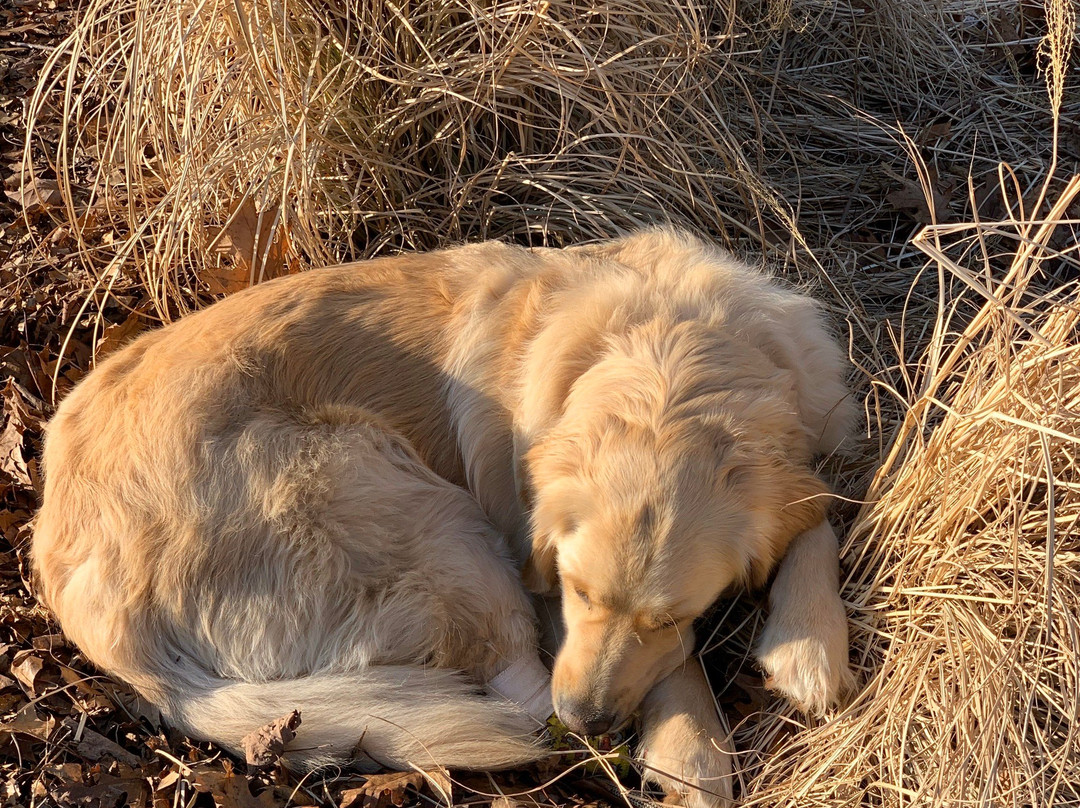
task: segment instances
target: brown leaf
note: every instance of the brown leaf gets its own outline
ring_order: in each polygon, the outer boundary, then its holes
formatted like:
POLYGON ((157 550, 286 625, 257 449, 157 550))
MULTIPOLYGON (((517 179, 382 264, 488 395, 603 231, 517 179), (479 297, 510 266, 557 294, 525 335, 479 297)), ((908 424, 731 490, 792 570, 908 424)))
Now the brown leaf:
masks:
POLYGON ((0 806, 17 806, 22 804, 19 799, 20 798, 18 781, 14 778, 10 778, 0 783, 0 806))
POLYGON ((504 795, 501 795, 492 800, 491 804, 491 808, 525 808, 529 804, 520 800, 513 799, 504 795))
POLYGON ((46 634, 33 637, 31 641, 32 647, 37 650, 52 652, 53 651, 67 647, 67 643, 62 634, 56 633, 51 634, 46 634))
MULTIPOLYGON (((116 704, 93 679, 70 667, 60 665, 60 674, 64 682, 73 686, 74 692, 68 691, 81 709, 92 716, 113 712, 116 708, 116 704)), ((35 638, 34 643, 36 647, 39 638, 35 638)))
POLYGON ((82 784, 82 767, 81 763, 69 762, 68 763, 54 764, 45 767, 44 771, 50 775, 58 779, 64 784, 82 784))
POLYGON ((146 784, 139 780, 113 780, 89 786, 78 784, 64 785, 50 790, 49 794, 63 808, 117 808, 123 805, 135 805, 145 799, 146 784))
POLYGON ((393 772, 368 776, 363 786, 343 791, 338 808, 385 808, 389 805, 400 807, 405 804, 409 789, 419 792, 425 786, 437 797, 448 804, 452 803, 452 782, 447 771, 443 769, 431 771, 393 772))
POLYGON ((20 208, 28 214, 40 213, 59 206, 64 202, 57 180, 44 179, 29 175, 23 175, 23 181, 19 187, 6 191, 7 197, 17 204, 20 208))
POLYGON ((151 799, 154 808, 174 808, 175 804, 179 802, 175 789, 182 780, 180 772, 174 769, 164 774, 156 784, 151 783, 153 791, 151 799))
POLYGON ((286 259, 291 247, 286 225, 279 220, 276 226, 277 210, 257 211, 254 200, 249 197, 234 205, 230 213, 230 218, 218 242, 219 248, 232 256, 235 265, 215 269, 206 273, 204 279, 213 294, 230 294, 262 281, 288 274, 286 259))
POLYGON ((295 806, 312 806, 316 804, 303 789, 296 789, 290 786, 282 786, 276 785, 265 789, 258 795, 257 800, 260 808, 283 808, 295 806))
POLYGON ((917 143, 921 146, 925 146, 927 143, 932 142, 946 138, 950 135, 952 126, 951 121, 943 121, 925 127, 919 134, 916 139, 917 143))
POLYGON ((109 758, 133 767, 138 767, 141 763, 140 759, 109 739, 85 725, 79 735, 79 720, 74 718, 65 718, 62 722, 62 726, 70 731, 72 739, 71 744, 78 755, 88 761, 95 762, 109 758))
POLYGON ((146 326, 141 311, 134 311, 121 323, 114 323, 109 325, 103 330, 102 334, 95 347, 95 361, 100 361, 108 355, 124 345, 140 332, 146 326))
POLYGON ((954 184, 941 185, 934 171, 929 178, 931 199, 928 200, 926 190, 919 182, 894 175, 900 184, 899 188, 886 195, 886 200, 894 211, 906 213, 920 223, 927 224, 946 222, 949 217, 949 207, 954 184))
POLYGON ((278 719, 250 733, 242 739, 247 764, 254 768, 266 768, 275 764, 284 752, 285 747, 295 736, 295 732, 301 721, 300 711, 294 710, 288 715, 278 719))
POLYGON ((12 661, 10 671, 18 681, 22 683, 29 693, 35 694, 35 682, 44 665, 43 661, 32 649, 25 649, 17 652, 12 661))
POLYGON ((3 428, 0 432, 0 474, 5 475, 19 486, 32 487, 32 481, 24 448, 24 436, 28 429, 29 413, 16 387, 13 379, 9 378, 2 393, 3 411, 3 428))
POLYGON ((12 546, 15 546, 18 533, 22 525, 29 521, 30 516, 29 512, 22 510, 2 510, 0 513, 0 535, 7 539, 12 546))
POLYGON ((235 772, 210 769, 201 769, 192 773, 191 780, 197 792, 210 794, 218 808, 263 808, 256 797, 252 795, 248 778, 235 772))
POLYGON ((155 791, 163 791, 176 785, 176 784, 181 778, 180 772, 174 769, 169 771, 161 777, 155 787, 155 791))
POLYGON ((220 808, 264 808, 258 799, 252 795, 250 788, 250 781, 242 775, 233 774, 224 780, 221 796, 220 808))
POLYGON ((0 733, 16 733, 30 736, 44 741, 48 739, 55 725, 55 719, 49 715, 44 719, 39 718, 33 704, 28 704, 11 718, 0 724, 0 733))
POLYGON ((98 685, 110 701, 121 706, 126 713, 132 716, 142 718, 154 727, 161 727, 161 714, 159 709, 142 696, 126 685, 108 680, 100 680, 98 685))

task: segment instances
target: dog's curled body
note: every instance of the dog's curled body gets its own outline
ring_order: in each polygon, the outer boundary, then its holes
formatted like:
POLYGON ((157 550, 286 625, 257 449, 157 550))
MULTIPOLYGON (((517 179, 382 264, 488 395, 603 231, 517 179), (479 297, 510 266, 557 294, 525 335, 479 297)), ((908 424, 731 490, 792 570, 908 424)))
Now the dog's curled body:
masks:
POLYGON ((760 656, 777 684, 798 702, 819 708, 833 701, 847 682, 846 622, 836 589, 835 543, 809 458, 840 445, 852 420, 841 356, 813 304, 715 248, 682 234, 655 229, 596 246, 536 251, 491 243, 318 270, 259 285, 138 340, 104 362, 65 400, 48 430, 45 453, 46 492, 32 548, 39 587, 68 634, 97 664, 140 687, 185 728, 234 748, 243 734, 299 706, 304 718, 293 757, 310 763, 347 754, 358 741, 379 762, 495 767, 535 755, 522 714, 504 701, 472 692, 515 659, 536 654, 533 615, 510 558, 522 564, 533 590, 563 593, 567 634, 554 679, 566 713, 590 727, 643 704, 649 753, 673 778, 649 774, 672 788, 727 779, 728 761, 715 752, 723 737, 699 673, 678 672, 692 645, 692 622, 720 592, 741 581, 762 582, 791 545, 795 567, 778 576, 798 597, 776 597, 760 656))
POLYGON ((442 765, 496 767, 521 763, 541 752, 531 738, 536 722, 512 704, 477 690, 514 661, 536 655, 535 616, 505 545, 467 492, 437 477, 421 463, 407 441, 368 412, 348 406, 292 403, 249 363, 260 361, 226 338, 201 352, 184 350, 197 317, 143 339, 107 362, 69 397, 50 426, 45 458, 49 483, 33 542, 39 587, 71 639, 97 664, 134 685, 183 729, 239 752, 245 734, 297 708, 303 721, 289 761, 304 767, 351 760, 376 766, 442 765))

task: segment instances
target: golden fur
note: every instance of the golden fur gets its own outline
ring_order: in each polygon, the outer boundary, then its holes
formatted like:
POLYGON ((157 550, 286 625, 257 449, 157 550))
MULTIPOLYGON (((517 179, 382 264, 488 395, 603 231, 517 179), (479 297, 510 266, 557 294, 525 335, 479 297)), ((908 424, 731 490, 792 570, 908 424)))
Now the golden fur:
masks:
POLYGON ((762 584, 782 558, 758 655, 774 685, 807 709, 822 710, 848 683, 845 615, 837 591, 836 539, 824 518, 824 486, 810 470, 813 454, 835 450, 847 433, 852 409, 843 383, 844 361, 812 303, 713 247, 680 233, 652 230, 595 246, 533 251, 492 243, 324 269, 263 284, 139 339, 103 363, 64 401, 47 432, 46 489, 33 546, 39 588, 68 634, 94 662, 145 692, 179 726, 236 750, 245 733, 299 706, 304 723, 289 755, 303 766, 346 758, 362 738, 363 754, 385 765, 509 766, 536 754, 529 717, 507 699, 475 690, 515 661, 537 655, 534 615, 511 557, 536 592, 561 597, 565 631, 553 673, 553 700, 563 721, 577 731, 600 732, 642 707, 643 758, 654 780, 693 806, 721 805, 731 792, 724 734, 700 667, 691 659, 693 623, 723 591, 742 583, 762 584))

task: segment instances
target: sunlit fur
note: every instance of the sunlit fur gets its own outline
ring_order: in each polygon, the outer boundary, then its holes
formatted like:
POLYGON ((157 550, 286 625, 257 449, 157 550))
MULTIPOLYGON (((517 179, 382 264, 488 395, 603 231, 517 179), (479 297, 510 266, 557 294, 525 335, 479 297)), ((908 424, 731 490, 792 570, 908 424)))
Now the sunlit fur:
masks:
MULTIPOLYGON (((583 331, 590 316, 603 320, 603 345, 568 387, 557 414, 534 434, 524 461, 533 495, 533 585, 562 583, 566 635, 554 672, 553 690, 560 714, 579 726, 600 715, 621 723, 658 680, 680 664, 693 645, 691 623, 725 590, 742 583, 761 584, 794 538, 824 522, 825 486, 808 468, 813 453, 834 448, 846 428, 849 413, 838 354, 807 299, 779 290, 724 255, 684 241, 658 252, 653 241, 637 240, 609 250, 620 262, 650 270, 600 282, 618 299, 632 283, 640 287, 634 303, 596 312, 595 299, 585 298, 576 312, 559 312, 583 331)), ((832 659, 820 693, 805 699, 820 708, 832 700, 845 681, 846 658, 832 659)), ((847 637, 843 621, 833 632, 847 637)), ((834 582, 827 598, 835 608, 834 582)))
POLYGON ((492 243, 319 270, 257 286, 138 340, 102 364, 66 399, 49 428, 45 451, 46 491, 33 546, 39 588, 69 635, 99 665, 138 686, 187 730, 235 748, 243 734, 298 706, 304 721, 290 755, 306 765, 347 756, 362 738, 362 753, 388 764, 506 765, 534 754, 520 712, 473 689, 513 657, 536 651, 532 612, 504 554, 503 535, 534 590, 563 597, 566 636, 555 665, 553 695, 564 720, 579 730, 642 708, 643 755, 651 778, 692 806, 719 806, 731 792, 725 738, 692 650, 691 622, 726 588, 763 582, 781 559, 759 656, 774 685, 809 710, 833 703, 848 681, 845 617, 837 591, 836 540, 824 517, 824 486, 810 471, 811 456, 839 446, 851 421, 842 357, 810 299, 783 289, 728 254, 680 233, 652 230, 596 246, 533 251, 492 243))

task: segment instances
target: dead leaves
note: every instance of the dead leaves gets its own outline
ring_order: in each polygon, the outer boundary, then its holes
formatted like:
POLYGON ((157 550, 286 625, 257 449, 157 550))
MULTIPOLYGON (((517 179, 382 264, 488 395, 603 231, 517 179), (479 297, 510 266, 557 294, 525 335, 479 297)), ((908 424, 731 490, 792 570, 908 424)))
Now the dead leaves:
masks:
POLYGON ((74 783, 61 786, 47 792, 59 805, 72 808, 118 808, 122 806, 143 806, 147 804, 148 787, 145 781, 136 779, 110 779, 90 786, 74 783))
POLYGON ((74 751, 83 759, 95 763, 104 760, 114 760, 132 767, 139 767, 142 761, 125 749, 89 727, 85 726, 84 722, 68 717, 61 722, 61 727, 65 732, 66 737, 70 737, 74 751))
POLYGON ((32 473, 30 454, 27 449, 27 432, 40 429, 40 414, 36 417, 17 388, 14 380, 9 378, 0 394, 2 409, 3 426, 0 430, 0 488, 5 484, 28 488, 33 487, 37 469, 32 473))
POLYGON ((944 181, 940 180, 936 171, 930 166, 926 186, 917 181, 886 170, 887 174, 900 186, 886 195, 887 204, 894 210, 906 214, 921 224, 945 223, 953 216, 950 207, 957 182, 952 180, 944 181))
POLYGON ((279 804, 271 791, 267 798, 254 797, 248 777, 233 771, 231 765, 222 770, 212 769, 197 769, 190 774, 188 779, 198 793, 209 794, 218 808, 272 808, 279 804))
POLYGON ((98 680, 89 678, 72 668, 62 665, 59 668, 62 681, 68 686, 66 691, 78 707, 79 711, 93 717, 108 715, 117 709, 116 691, 110 688, 113 692, 107 692, 106 687, 98 680))
POLYGON ((203 273, 203 278, 212 294, 219 295, 231 294, 263 281, 295 272, 285 264, 291 248, 287 227, 280 219, 278 210, 258 211, 254 200, 249 197, 233 205, 228 221, 218 234, 217 247, 231 259, 231 265, 214 268, 203 273))
POLYGON ((247 765, 259 769, 266 768, 275 764, 283 754, 286 746, 295 736, 295 732, 301 722, 300 711, 295 710, 288 715, 278 719, 250 733, 242 739, 247 765))
POLYGON ((106 326, 96 344, 94 351, 95 361, 99 362, 107 356, 122 347, 141 332, 146 324, 143 308, 130 312, 125 320, 119 323, 112 323, 106 326))
POLYGON ((34 703, 28 703, 12 716, 0 722, 0 738, 5 734, 16 734, 25 735, 40 741, 46 741, 51 736, 56 724, 56 719, 50 715, 40 716, 34 703))
POLYGON ((7 187, 5 194, 17 207, 22 213, 33 218, 59 207, 64 202, 58 181, 25 174, 20 172, 12 175, 5 183, 7 187))
POLYGON ((347 789, 342 793, 338 808, 387 808, 392 805, 398 808, 406 804, 410 792, 418 793, 425 789, 441 804, 452 805, 452 782, 447 771, 443 769, 428 771, 394 772, 369 776, 364 784, 357 788, 347 789))
POLYGON ((10 672, 24 687, 29 694, 36 694, 36 680, 45 664, 35 650, 25 649, 16 653, 11 663, 10 672))
POLYGON ((44 766, 40 777, 33 783, 32 792, 37 797, 46 797, 52 802, 65 808, 119 808, 124 805, 133 808, 150 808, 152 797, 151 779, 143 774, 140 770, 125 766, 116 766, 110 771, 97 766, 85 771, 78 763, 69 762, 44 766))

